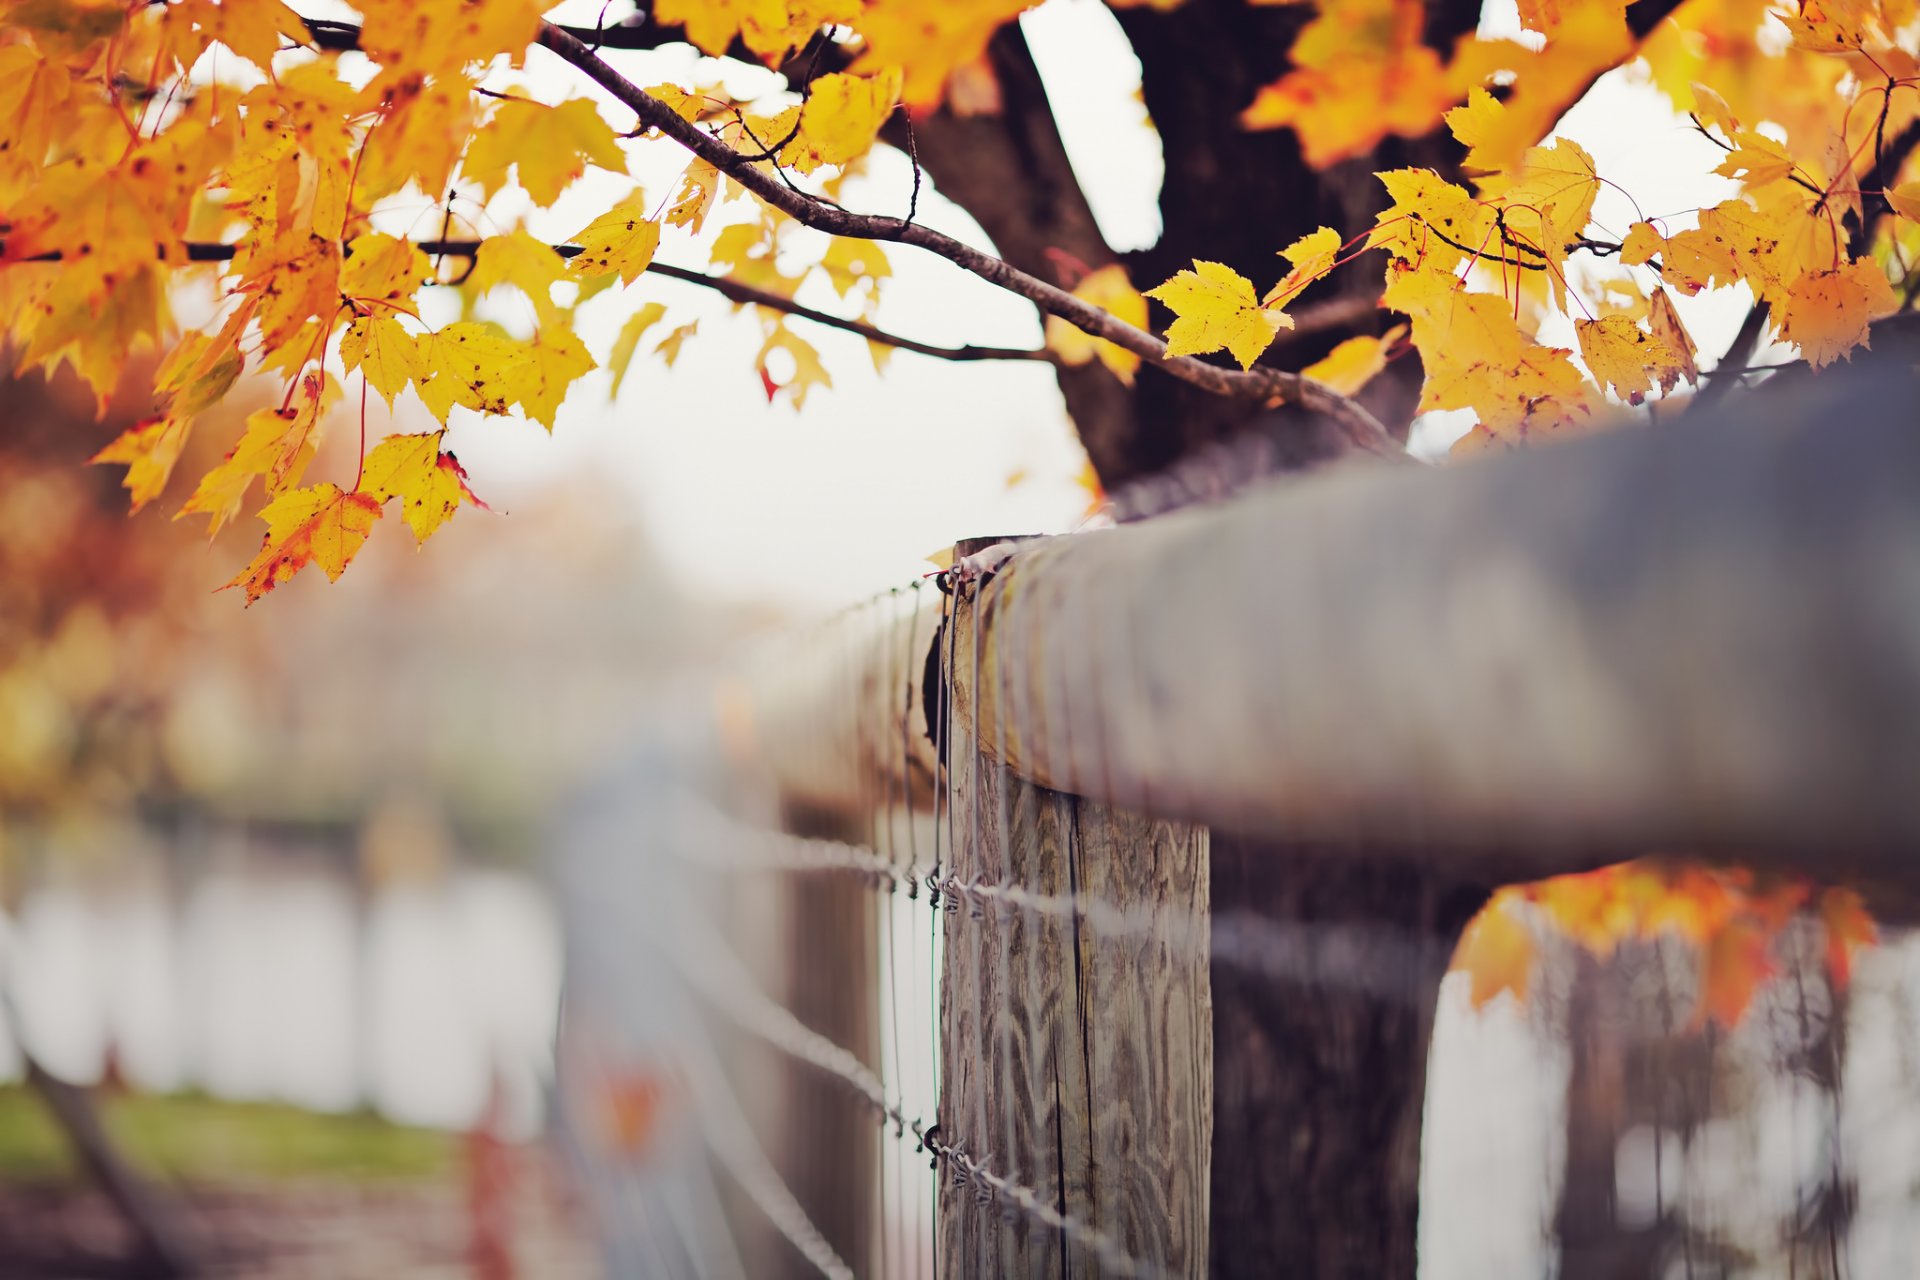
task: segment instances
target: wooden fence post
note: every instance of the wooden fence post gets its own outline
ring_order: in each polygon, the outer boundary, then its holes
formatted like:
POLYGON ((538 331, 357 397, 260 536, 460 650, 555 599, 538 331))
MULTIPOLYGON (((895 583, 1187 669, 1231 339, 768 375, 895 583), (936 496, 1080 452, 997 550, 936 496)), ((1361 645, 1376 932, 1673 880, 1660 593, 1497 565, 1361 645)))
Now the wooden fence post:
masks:
MULTIPOLYGON (((1208 951, 1208 836, 1205 828, 1145 817, 1027 783, 975 747, 961 710, 950 741, 954 832, 948 907, 941 989, 942 1137, 998 1177, 1023 1186, 1076 1225, 1065 1231, 945 1170, 940 1190, 938 1264, 942 1275, 1059 1277, 1124 1273, 1129 1258, 1170 1277, 1206 1274, 1213 1067, 1208 951), (1074 894, 1145 925, 1116 935, 1067 906, 1074 894), (1052 901, 1046 911, 992 894, 991 886, 1013 886, 1052 901)), ((969 601, 956 600, 956 684, 971 678, 969 601)), ((966 689, 956 689, 956 704, 971 705, 966 689)))

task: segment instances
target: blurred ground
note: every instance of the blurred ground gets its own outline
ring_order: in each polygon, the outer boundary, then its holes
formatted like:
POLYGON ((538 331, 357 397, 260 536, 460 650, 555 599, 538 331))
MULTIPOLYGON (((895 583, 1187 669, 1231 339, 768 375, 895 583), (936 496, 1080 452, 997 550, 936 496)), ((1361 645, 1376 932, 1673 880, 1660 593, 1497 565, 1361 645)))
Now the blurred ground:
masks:
MULTIPOLYGON (((157 1179, 199 1247, 212 1277, 417 1280, 490 1274, 476 1265, 472 1213, 475 1139, 441 1131, 403 1127, 366 1114, 329 1116, 278 1105, 224 1103, 193 1095, 170 1097, 115 1095, 103 1100, 103 1119, 129 1160, 157 1179)), ((124 1220, 80 1172, 37 1096, 20 1089, 0 1090, 0 1275, 12 1280, 71 1280, 135 1276, 133 1241, 124 1220)), ((598 1274, 577 1208, 538 1146, 490 1147, 482 1158, 507 1174, 496 1182, 511 1264, 491 1275, 565 1279, 598 1274)))

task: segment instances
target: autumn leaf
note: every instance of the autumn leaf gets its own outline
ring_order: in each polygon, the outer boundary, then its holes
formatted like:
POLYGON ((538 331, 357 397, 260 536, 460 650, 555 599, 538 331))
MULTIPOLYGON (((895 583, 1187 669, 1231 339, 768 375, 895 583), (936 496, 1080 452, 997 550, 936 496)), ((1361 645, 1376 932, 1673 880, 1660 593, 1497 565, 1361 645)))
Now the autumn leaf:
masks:
POLYGON ((1669 390, 1692 364, 1691 354, 1674 348, 1669 341, 1622 315, 1613 315, 1594 320, 1575 320, 1575 329, 1583 358, 1597 381, 1634 405, 1639 404, 1657 383, 1669 390))
POLYGON ((243 587, 250 606, 310 563, 318 564, 331 580, 337 580, 363 544, 381 513, 380 503, 367 493, 344 492, 330 482, 308 488, 292 490, 275 499, 259 515, 270 526, 261 549, 248 567, 221 588, 243 587))
POLYGON ((1697 1026, 1710 1020, 1729 1030, 1739 1026, 1760 987, 1775 971, 1768 934, 1756 921, 1735 917, 1707 942, 1701 974, 1701 1002, 1694 1019, 1697 1026))
POLYGON ((567 325, 540 327, 527 351, 528 362, 517 398, 528 418, 541 423, 551 432, 556 424, 558 410, 573 383, 598 365, 579 336, 567 325))
POLYGON ((461 320, 420 338, 417 343, 430 378, 419 385, 420 396, 434 416, 444 423, 453 404, 491 414, 505 414, 527 391, 531 374, 531 355, 526 346, 485 323, 461 320))
POLYGON ((671 369, 677 360, 685 341, 694 336, 698 330, 699 321, 693 320, 677 327, 664 336, 655 348, 655 353, 661 356, 665 365, 671 369))
POLYGON ((1826 964, 1829 976, 1836 989, 1845 989, 1850 982, 1854 954, 1861 948, 1878 942, 1878 931, 1858 892, 1844 888, 1829 888, 1820 895, 1818 914, 1826 936, 1826 964))
POLYGON ((1920 180, 1900 184, 1886 192, 1886 197, 1892 207, 1899 216, 1920 222, 1920 180))
POLYGON ((190 434, 191 419, 172 414, 162 414, 135 423, 90 458, 91 463, 118 463, 128 467, 122 482, 130 495, 132 512, 138 512, 164 490, 190 434))
POLYGON ((1657 374, 1663 394, 1671 391, 1678 380, 1683 378, 1691 385, 1698 385, 1697 347, 1681 321, 1669 294, 1663 289, 1655 289, 1650 299, 1649 325, 1653 334, 1673 356, 1672 363, 1661 368, 1657 374))
POLYGON ((755 363, 770 401, 778 391, 786 391, 795 410, 803 407, 809 390, 816 386, 830 388, 833 382, 812 345, 793 333, 783 325, 773 327, 763 343, 755 363), (773 377, 767 357, 775 351, 784 351, 793 360, 794 372, 783 382, 773 377))
POLYGON ((360 490, 382 504, 395 497, 402 499, 402 515, 421 544, 454 514, 461 501, 485 508, 468 486, 466 473, 452 453, 441 450, 442 432, 389 435, 365 457, 360 490))
MULTIPOLYGON (((1048 316, 1046 324, 1046 345, 1065 362, 1074 365, 1084 364, 1097 358, 1124 383, 1130 385, 1140 360, 1138 355, 1106 340, 1093 337, 1069 322, 1057 316, 1048 316)), ((1121 321, 1142 329, 1148 325, 1148 308, 1145 299, 1132 285, 1123 265, 1114 263, 1088 273, 1072 290, 1074 296, 1111 314, 1121 321)))
POLYGON ((1249 368, 1282 328, 1290 328, 1293 321, 1282 312, 1261 307, 1250 282, 1229 266, 1195 259, 1193 270, 1184 270, 1145 294, 1166 304, 1177 316, 1167 332, 1167 354, 1171 356, 1229 350, 1243 368, 1249 368))
POLYGON ((489 196, 506 183, 508 170, 517 168, 518 182, 540 207, 551 205, 590 164, 624 174, 627 162, 613 131, 590 98, 573 98, 552 106, 511 97, 498 102, 493 116, 474 133, 462 164, 462 172, 489 196))
POLYGON ((1280 252, 1292 265, 1292 270, 1277 283, 1261 300, 1264 307, 1284 307, 1312 284, 1332 271, 1343 246, 1341 236, 1332 228, 1322 227, 1296 241, 1280 252))
MULTIPOLYGON (((882 124, 892 112, 898 99, 901 78, 896 68, 870 77, 836 73, 817 77, 808 87, 807 99, 798 114, 798 133, 781 152, 781 158, 802 173, 811 173, 822 166, 845 166, 870 150, 882 124)), ((769 146, 777 142, 784 132, 760 135, 769 146)))
POLYGON ((1342 341, 1326 356, 1302 369, 1302 374, 1343 394, 1351 396, 1359 391, 1386 367, 1389 350, 1408 333, 1406 325, 1397 325, 1381 336, 1362 335, 1342 341))
POLYGON ((1794 170, 1794 161, 1781 144, 1761 134, 1743 131, 1734 136, 1734 146, 1714 173, 1718 175, 1743 179, 1748 187, 1759 187, 1788 178, 1794 170))
POLYGON ((647 331, 665 317, 667 308, 660 302, 650 302, 633 313, 624 324, 612 348, 607 365, 612 374, 610 399, 617 399, 620 389, 641 339, 647 331))
POLYGON ((424 380, 427 375, 427 367, 421 353, 418 340, 389 315, 376 312, 353 321, 343 335, 340 344, 340 355, 346 372, 362 371, 368 382, 389 404, 410 382, 424 380))
POLYGON ((1471 1006, 1479 1010, 1502 993, 1511 993, 1517 1002, 1526 1002, 1535 960, 1535 944, 1529 929, 1514 915, 1519 900, 1513 890, 1503 890, 1495 894, 1467 926, 1454 953, 1451 968, 1468 974, 1471 1006))
POLYGON ((572 260, 572 271, 589 276, 612 272, 618 274, 623 283, 630 284, 647 269, 659 244, 661 226, 646 217, 643 193, 636 189, 633 194, 590 223, 571 238, 583 251, 572 260))
POLYGON ((183 62, 194 62, 207 43, 217 41, 261 68, 268 68, 285 39, 300 43, 308 38, 308 30, 299 17, 278 0, 181 0, 176 12, 170 11, 169 15, 190 22, 197 30, 200 45, 180 50, 183 62))
POLYGON ((1816 370, 1842 358, 1851 359, 1851 350, 1870 345, 1869 328, 1871 321, 1891 314, 1899 308, 1899 300, 1878 263, 1863 257, 1834 270, 1807 273, 1792 283, 1780 322, 1780 337, 1799 345, 1804 356, 1816 370))
POLYGON ((503 235, 490 237, 482 241, 477 251, 470 283, 475 289, 483 292, 503 283, 516 287, 531 300, 542 323, 555 323, 561 316, 552 299, 551 287, 566 278, 567 261, 549 245, 519 229, 503 235))
POLYGON ((664 217, 669 225, 682 226, 695 233, 700 231, 718 196, 723 180, 717 168, 706 160, 695 160, 684 172, 679 190, 664 217))
POLYGON ((1419 404, 1421 409, 1474 409, 1489 433, 1499 439, 1519 439, 1585 427, 1605 411, 1598 389, 1572 365, 1565 350, 1540 344, 1519 329, 1504 298, 1486 294, 1462 294, 1412 318, 1412 338, 1428 369, 1419 404))
POLYGON ((425 254, 410 242, 382 233, 368 233, 354 238, 339 274, 339 290, 348 297, 367 302, 393 302, 411 297, 429 273, 429 264, 425 254))
POLYGON ((1428 169, 1404 169, 1375 174, 1386 188, 1392 204, 1378 215, 1367 241, 1368 248, 1383 248, 1399 260, 1420 263, 1435 272, 1450 271, 1491 241, 1495 228, 1494 211, 1474 198, 1471 193, 1428 169))
POLYGON ((443 72, 504 55, 518 59, 538 36, 541 11, 549 6, 547 0, 357 0, 355 6, 364 17, 360 46, 373 61, 387 67, 431 73, 443 72))

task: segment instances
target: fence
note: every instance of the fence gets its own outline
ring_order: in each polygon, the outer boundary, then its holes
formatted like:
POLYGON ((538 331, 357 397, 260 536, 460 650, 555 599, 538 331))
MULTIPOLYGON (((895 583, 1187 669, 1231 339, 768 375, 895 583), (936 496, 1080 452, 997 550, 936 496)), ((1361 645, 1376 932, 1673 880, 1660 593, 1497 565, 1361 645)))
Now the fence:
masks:
MULTIPOLYGON (((1497 885, 1673 849, 1863 881, 1890 919, 1904 912, 1920 806, 1920 456, 1901 384, 1861 384, 1834 396, 1806 391, 1700 425, 1625 434, 1427 475, 1409 469, 1342 472, 1113 530, 1039 541, 984 539, 956 547, 956 569, 789 634, 723 675, 710 705, 672 722, 571 840, 565 886, 576 926, 561 1090, 612 1258, 633 1274, 1409 1275, 1415 1272, 1428 1054, 1441 982, 1457 935, 1497 885)), ((1837 1065, 1841 1000, 1832 997, 1818 1038, 1837 1065)))

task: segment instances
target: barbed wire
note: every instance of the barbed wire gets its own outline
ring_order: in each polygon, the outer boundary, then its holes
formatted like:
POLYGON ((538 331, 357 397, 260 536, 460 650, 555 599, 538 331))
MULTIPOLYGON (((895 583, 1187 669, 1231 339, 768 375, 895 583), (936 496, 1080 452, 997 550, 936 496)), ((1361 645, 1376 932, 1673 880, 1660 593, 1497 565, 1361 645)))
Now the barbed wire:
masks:
POLYGON ((956 1185, 974 1187, 978 1203, 1000 1203, 1053 1230, 1094 1256, 1107 1275, 1148 1278, 1162 1274, 1159 1268, 1131 1254, 1109 1233, 1055 1207, 1039 1190, 990 1169, 991 1155, 974 1156, 958 1143, 947 1143, 939 1133, 940 1125, 929 1126, 905 1111, 904 1102, 889 1099, 879 1076, 847 1048, 807 1026, 793 1012, 758 989, 737 957, 696 930, 683 930, 681 945, 698 959, 681 966, 692 987, 741 1028, 792 1057, 838 1079, 895 1129, 897 1139, 911 1132, 919 1149, 945 1164, 956 1185))
POLYGON ((921 874, 921 868, 890 862, 867 846, 839 840, 797 836, 734 819, 716 809, 695 824, 750 844, 748 852, 724 852, 710 846, 676 850, 677 855, 708 869, 730 873, 764 871, 809 874, 840 872, 888 891, 924 884, 936 911, 983 920, 989 912, 1013 911, 1083 927, 1092 940, 1104 946, 1146 941, 1265 977, 1390 999, 1414 999, 1413 988, 1393 976, 1423 970, 1452 950, 1445 942, 1385 927, 1277 921, 1249 911, 1222 913, 1203 919, 1169 915, 1150 905, 1129 906, 1081 893, 1046 893, 1018 884, 963 878, 950 872, 921 874))

